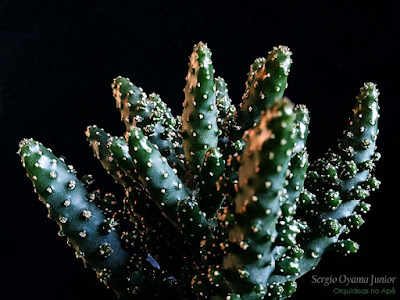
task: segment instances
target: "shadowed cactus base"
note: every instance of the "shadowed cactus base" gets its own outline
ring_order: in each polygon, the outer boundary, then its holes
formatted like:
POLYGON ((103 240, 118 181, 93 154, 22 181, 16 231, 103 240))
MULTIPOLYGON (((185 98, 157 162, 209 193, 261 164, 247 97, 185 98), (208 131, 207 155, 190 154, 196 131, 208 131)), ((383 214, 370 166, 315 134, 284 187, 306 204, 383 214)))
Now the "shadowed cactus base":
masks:
POLYGON ((372 175, 380 155, 376 150, 379 93, 374 83, 367 83, 361 88, 348 126, 336 149, 329 149, 323 157, 310 160, 306 146, 310 116, 306 105, 295 105, 284 96, 291 65, 291 51, 285 46, 276 47, 264 58, 257 58, 250 67, 242 104, 236 109, 223 78, 215 76, 209 47, 201 42, 193 47, 186 79, 182 117, 175 117, 160 96, 154 93, 147 94, 127 78, 117 77, 110 86, 127 131, 119 136, 112 136, 96 125, 87 127, 86 136, 94 155, 123 192, 120 197, 109 194, 106 187, 93 187, 93 175, 86 175, 79 179, 74 169, 40 143, 31 139, 21 141, 18 153, 37 194, 59 226, 61 234, 76 251, 77 257, 96 272, 99 279, 122 299, 235 299, 252 300, 288 298, 295 292, 298 278, 315 268, 327 252, 355 253, 360 246, 345 236, 365 223, 362 216, 371 209, 366 199, 381 183, 372 175))

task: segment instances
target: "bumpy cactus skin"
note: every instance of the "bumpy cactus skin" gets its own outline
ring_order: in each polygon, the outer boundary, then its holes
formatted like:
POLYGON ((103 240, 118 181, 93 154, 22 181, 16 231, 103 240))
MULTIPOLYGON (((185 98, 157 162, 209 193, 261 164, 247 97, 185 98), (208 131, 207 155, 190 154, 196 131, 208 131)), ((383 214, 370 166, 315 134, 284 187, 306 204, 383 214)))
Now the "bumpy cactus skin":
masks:
MULTIPOLYGON (((69 167, 41 144, 32 140, 23 140, 20 145, 19 153, 40 200, 45 204, 49 212, 49 217, 55 220, 60 227, 60 235, 66 235, 69 244, 76 250, 76 256, 82 258, 85 264, 91 267, 96 271, 97 275, 107 286, 111 286, 120 297, 125 297, 129 295, 143 295, 143 289, 148 289, 144 294, 147 294, 151 284, 146 280, 155 276, 162 280, 163 272, 151 266, 142 255, 140 248, 132 249, 124 247, 119 235, 113 226, 112 222, 104 216, 102 211, 92 202, 84 185, 76 176, 73 169, 69 167)), ((130 244, 137 243, 131 239, 130 244)), ((162 284, 161 280, 156 283, 162 284)))
POLYGON ((236 221, 229 233, 229 239, 231 251, 225 256, 222 268, 227 270, 227 277, 235 291, 242 295, 243 299, 249 299, 254 298, 253 294, 258 293, 261 297, 266 290, 265 285, 271 269, 267 267, 272 264, 274 257, 273 245, 277 235, 276 228, 278 217, 281 213, 280 204, 289 161, 294 142, 293 124, 294 118, 293 107, 288 101, 282 100, 262 114, 259 124, 246 132, 244 138, 246 142, 246 147, 241 159, 241 165, 238 172, 239 177, 238 192, 235 199, 236 215, 236 221))
POLYGON ((362 215, 371 208, 365 200, 381 183, 372 175, 380 155, 376 150, 379 93, 375 84, 367 83, 361 88, 350 122, 335 151, 330 149, 322 158, 310 159, 306 146, 310 116, 306 105, 295 105, 284 96, 292 60, 290 50, 285 46, 274 47, 266 58, 259 58, 251 65, 242 102, 238 110, 229 95, 226 82, 222 77, 215 77, 210 48, 201 42, 193 47, 186 78, 185 96, 182 117, 175 117, 157 93, 147 94, 127 78, 119 76, 111 84, 113 95, 127 131, 116 138, 97 125, 89 126, 85 133, 94 155, 125 193, 125 198, 121 199, 92 188, 93 176, 87 175, 79 180, 74 169, 40 143, 31 139, 21 141, 18 153, 37 194, 48 209, 49 215, 60 227, 60 233, 76 251, 77 257, 94 270, 101 281, 123 299, 154 299, 158 297, 178 299, 274 300, 288 298, 295 292, 298 278, 315 268, 328 252, 355 253, 360 245, 344 236, 364 223, 362 215))
POLYGON ((212 147, 217 147, 219 130, 217 124, 217 115, 218 113, 215 92, 214 75, 214 70, 211 59, 211 51, 207 46, 201 42, 193 48, 194 50, 190 58, 189 68, 186 80, 184 107, 182 118, 182 125, 183 145, 188 163, 189 168, 193 175, 199 175, 207 150, 212 147))

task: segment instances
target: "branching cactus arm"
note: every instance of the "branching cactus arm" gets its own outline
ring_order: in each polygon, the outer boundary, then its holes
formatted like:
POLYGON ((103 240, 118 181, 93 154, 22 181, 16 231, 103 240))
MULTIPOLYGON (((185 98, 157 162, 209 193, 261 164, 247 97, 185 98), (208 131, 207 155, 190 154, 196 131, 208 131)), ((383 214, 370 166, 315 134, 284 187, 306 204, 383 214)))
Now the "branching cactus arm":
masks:
POLYGON ((273 49, 268 55, 266 59, 262 58, 256 59, 251 67, 246 85, 246 90, 243 96, 243 102, 240 109, 238 120, 238 124, 242 126, 242 130, 246 130, 250 128, 260 120, 261 112, 270 107, 278 100, 282 98, 287 84, 287 78, 289 74, 290 68, 292 62, 291 57, 292 53, 286 46, 280 46, 273 49))
POLYGON ((300 235, 299 245, 302 250, 297 257, 297 273, 279 275, 276 269, 274 275, 269 278, 269 282, 286 282, 294 280, 315 268, 325 253, 331 251, 340 252, 345 254, 354 253, 358 250, 359 245, 350 239, 340 239, 342 234, 346 234, 353 228, 359 228, 364 222, 360 214, 368 211, 370 206, 362 201, 379 186, 379 182, 373 175, 374 163, 380 156, 376 149, 376 140, 378 132, 377 126, 379 114, 378 98, 379 94, 375 84, 366 83, 361 89, 354 109, 354 113, 336 151, 329 150, 324 157, 313 162, 309 170, 304 190, 300 194, 298 203, 299 209, 298 217, 302 220, 308 222, 311 227, 300 235))
MULTIPOLYGON (((60 228, 60 232, 67 237, 68 244, 76 250, 76 255, 82 259, 86 265, 94 269, 97 275, 102 282, 113 289, 119 296, 127 299, 136 295, 148 294, 150 286, 150 277, 153 283, 160 286, 167 277, 161 271, 154 267, 146 260, 147 256, 138 248, 134 254, 129 247, 124 247, 117 232, 107 220, 102 211, 92 202, 83 184, 68 166, 40 143, 27 138, 20 143, 19 154, 28 176, 31 180, 40 200, 45 204, 49 211, 49 217, 55 220, 60 228)), ((130 245, 135 244, 135 240, 131 240, 130 245)))
POLYGON ((212 147, 217 147, 219 130, 217 124, 217 116, 218 112, 216 102, 214 79, 214 70, 211 58, 211 52, 205 43, 201 42, 194 47, 193 52, 190 58, 189 68, 186 80, 184 107, 182 118, 182 126, 183 146, 190 170, 195 175, 199 175, 207 150, 212 147))
POLYGON ((266 291, 266 283, 271 269, 267 267, 274 263, 274 250, 273 245, 277 236, 276 226, 278 218, 281 214, 280 203, 283 196, 284 183, 294 141, 293 123, 295 116, 293 109, 293 105, 286 100, 281 100, 262 114, 259 124, 245 134, 246 147, 241 159, 241 165, 239 169, 239 190, 235 199, 236 221, 229 233, 229 240, 231 244, 224 259, 222 267, 226 272, 228 279, 231 283, 232 289, 244 299, 262 299, 266 291))

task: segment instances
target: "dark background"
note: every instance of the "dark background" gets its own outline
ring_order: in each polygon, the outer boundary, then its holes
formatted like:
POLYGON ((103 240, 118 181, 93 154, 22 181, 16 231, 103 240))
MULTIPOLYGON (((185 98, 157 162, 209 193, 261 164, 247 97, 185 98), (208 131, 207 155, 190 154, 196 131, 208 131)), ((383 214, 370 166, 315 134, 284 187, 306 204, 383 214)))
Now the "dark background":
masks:
MULTIPOLYGON (((308 148, 312 159, 322 155, 328 147, 333 147, 345 127, 359 89, 367 81, 376 82, 381 92, 380 100, 381 114, 378 147, 383 156, 377 167, 377 176, 382 182, 381 189, 369 198, 372 208, 360 230, 350 236, 362 245, 357 255, 325 257, 316 270, 300 279, 298 290, 292 299, 302 299, 313 296, 329 299, 344 299, 332 293, 335 286, 326 287, 311 282, 311 275, 324 276, 360 276, 383 275, 398 276, 398 204, 400 200, 396 190, 399 163, 396 154, 399 148, 398 127, 399 52, 397 46, 399 31, 399 6, 389 1, 346 1, 339 5, 291 4, 285 1, 241 1, 233 7, 199 1, 117 2, 80 1, 76 5, 69 1, 34 1, 0 0, 0 66, 1 194, 0 221, 2 272, 0 299, 114 299, 114 295, 98 282, 93 271, 84 268, 82 262, 75 259, 73 249, 66 246, 65 238, 57 237, 58 227, 46 217, 47 211, 37 198, 16 154, 18 143, 23 137, 32 137, 53 149, 56 155, 65 155, 68 163, 74 165, 80 175, 93 172, 99 184, 112 182, 94 158, 83 133, 87 125, 98 124, 115 136, 125 131, 111 93, 110 82, 118 75, 126 76, 147 92, 158 92, 177 114, 181 113, 188 58, 194 44, 202 40, 211 47, 216 75, 226 78, 231 97, 236 104, 240 103, 249 66, 255 58, 267 55, 274 45, 285 44, 293 50, 293 62, 286 94, 293 102, 306 104, 312 112, 308 148)), ((350 299, 367 299, 365 295, 350 299)))

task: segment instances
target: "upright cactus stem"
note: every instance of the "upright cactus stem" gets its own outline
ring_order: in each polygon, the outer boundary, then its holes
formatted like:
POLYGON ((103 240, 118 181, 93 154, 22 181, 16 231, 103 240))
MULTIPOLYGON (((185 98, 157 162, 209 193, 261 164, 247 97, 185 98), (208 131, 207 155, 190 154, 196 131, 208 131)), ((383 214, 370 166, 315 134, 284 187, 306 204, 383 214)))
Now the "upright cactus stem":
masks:
POLYGON ((360 244, 344 236, 359 228, 366 220, 365 214, 372 208, 366 199, 381 183, 373 174, 380 155, 376 150, 379 93, 374 83, 367 83, 362 87, 349 123, 336 149, 330 149, 320 158, 309 157, 307 144, 310 113, 304 104, 293 105, 284 95, 292 60, 292 53, 287 46, 274 47, 267 57, 256 59, 250 68, 242 103, 237 109, 230 97, 225 80, 219 76, 215 77, 210 48, 201 41, 193 49, 187 73, 182 116, 177 118, 158 94, 145 92, 125 77, 117 76, 111 84, 112 92, 126 130, 115 137, 96 125, 89 126, 85 133, 94 155, 113 179, 125 192, 122 197, 103 192, 103 188, 92 187, 93 175, 86 175, 79 180, 74 169, 38 142, 28 138, 21 141, 18 153, 37 194, 49 211, 49 217, 57 222, 63 235, 86 265, 95 270, 99 279, 122 299, 265 300, 284 300, 295 292, 298 278, 313 270, 327 253, 353 254, 357 252, 360 244))
POLYGON ((186 78, 185 95, 185 99, 183 105, 182 124, 183 146, 190 171, 195 175, 199 175, 207 150, 213 147, 217 147, 219 130, 218 131, 217 118, 218 110, 217 110, 214 79, 214 70, 211 58, 211 52, 205 43, 201 42, 194 46, 192 55, 190 57, 189 70, 186 78))
POLYGON ((295 117, 292 104, 287 100, 281 100, 262 114, 259 124, 245 134, 246 147, 241 160, 241 166, 238 171, 239 179, 239 190, 235 200, 237 222, 230 231, 229 238, 231 251, 224 258, 223 267, 227 272, 227 277, 235 291, 243 297, 240 299, 263 299, 266 289, 266 284, 271 269, 265 267, 273 264, 274 258, 273 244, 277 235, 276 226, 278 217, 281 213, 280 204, 283 191, 286 172, 294 144, 294 137, 293 123, 295 117))
POLYGON ((312 224, 311 231, 312 235, 308 234, 300 244, 304 251, 304 255, 298 260, 299 272, 285 277, 274 274, 269 281, 285 282, 289 279, 294 280, 316 267, 325 252, 333 249, 346 254, 355 253, 359 246, 352 241, 343 241, 339 240, 341 234, 360 227, 364 221, 357 211, 366 212, 369 207, 360 201, 368 196, 372 189, 370 185, 375 158, 381 156, 376 153, 376 140, 378 132, 377 125, 379 114, 378 98, 379 94, 375 84, 366 83, 361 89, 348 127, 339 143, 337 154, 330 149, 324 157, 313 162, 308 173, 308 177, 305 183, 306 189, 300 197, 299 205, 301 213, 300 218, 312 224), (312 214, 304 214, 308 211, 312 214))
POLYGON ((248 79, 246 83, 246 90, 243 96, 243 101, 238 118, 238 122, 243 128, 245 130, 250 128, 257 124, 261 116, 262 111, 272 106, 275 102, 277 100, 281 99, 287 86, 287 78, 289 74, 290 68, 292 62, 291 57, 291 52, 287 46, 280 46, 275 48, 268 54, 267 58, 259 58, 254 61, 250 68, 248 79))
POLYGON ((356 167, 355 176, 349 176, 340 182, 340 191, 345 199, 350 199, 355 198, 354 192, 358 185, 365 182, 370 178, 376 158, 376 141, 378 133, 378 129, 379 107, 378 102, 379 92, 374 83, 366 83, 361 89, 354 109, 354 113, 350 120, 349 125, 339 143, 339 148, 340 154, 343 160, 355 163, 356 167))

